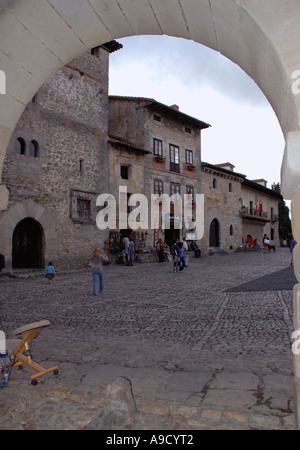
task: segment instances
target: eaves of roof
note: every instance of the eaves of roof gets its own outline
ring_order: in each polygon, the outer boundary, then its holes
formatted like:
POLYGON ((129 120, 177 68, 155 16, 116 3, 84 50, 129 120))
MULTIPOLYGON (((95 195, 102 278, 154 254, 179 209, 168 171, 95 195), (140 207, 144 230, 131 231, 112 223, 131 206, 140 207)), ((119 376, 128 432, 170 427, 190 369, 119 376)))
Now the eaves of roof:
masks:
POLYGON ((109 96, 109 100, 134 101, 138 104, 136 108, 148 108, 155 112, 159 114, 164 114, 181 123, 192 126, 199 129, 203 129, 211 127, 211 125, 207 123, 186 114, 172 107, 159 102, 151 98, 142 97, 120 96, 109 96))

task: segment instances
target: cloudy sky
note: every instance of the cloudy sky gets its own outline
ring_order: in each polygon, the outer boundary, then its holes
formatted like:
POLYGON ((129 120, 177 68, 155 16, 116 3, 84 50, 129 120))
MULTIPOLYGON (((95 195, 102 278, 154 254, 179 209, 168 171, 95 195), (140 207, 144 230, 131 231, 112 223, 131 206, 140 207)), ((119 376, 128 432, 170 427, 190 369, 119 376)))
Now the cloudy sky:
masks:
POLYGON ((209 123, 212 127, 202 132, 202 161, 213 163, 231 162, 235 167, 235 171, 245 174, 250 180, 263 178, 268 181, 268 188, 275 182, 280 182, 280 171, 284 147, 284 139, 277 119, 268 101, 252 79, 238 66, 220 54, 195 42, 169 36, 137 36, 118 40, 124 47, 110 56, 110 95, 138 96, 149 97, 167 105, 177 104, 182 112, 209 123))

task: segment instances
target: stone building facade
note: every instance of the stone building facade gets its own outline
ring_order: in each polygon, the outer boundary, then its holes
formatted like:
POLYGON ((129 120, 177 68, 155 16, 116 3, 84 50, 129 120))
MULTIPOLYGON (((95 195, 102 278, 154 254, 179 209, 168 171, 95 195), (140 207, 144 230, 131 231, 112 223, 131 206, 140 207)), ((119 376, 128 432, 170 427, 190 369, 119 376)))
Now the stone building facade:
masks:
POLYGON ((166 194, 170 197, 177 192, 183 198, 184 193, 194 195, 201 192, 201 131, 210 126, 206 123, 183 113, 182 114, 177 105, 168 106, 152 99, 144 98, 109 96, 109 130, 110 136, 117 140, 122 140, 131 146, 130 150, 111 144, 109 156, 110 162, 110 173, 114 176, 112 185, 116 188, 121 185, 128 187, 128 194, 143 193, 148 198, 148 230, 141 229, 137 240, 140 239, 142 246, 148 249, 155 248, 158 240, 161 239, 170 245, 178 236, 181 240, 185 236, 188 230, 183 226, 176 230, 177 211, 171 203, 169 215, 170 223, 169 229, 163 229, 161 220, 154 229, 151 225, 151 217, 150 200, 152 194, 166 194), (122 175, 122 170, 127 167, 127 175, 125 181, 122 175), (132 152, 136 153, 133 159, 132 152))
POLYGON ((179 194, 182 200, 187 193, 192 195, 192 213, 195 220, 195 195, 203 193, 205 197, 204 236, 198 243, 203 251, 233 251, 239 247, 248 233, 259 239, 266 233, 276 242, 277 236, 278 194, 266 187, 263 180, 249 181, 245 175, 234 172, 232 164, 214 165, 201 162, 201 132, 211 125, 181 112, 176 105, 168 106, 149 98, 108 96, 109 54, 122 47, 115 40, 74 59, 51 77, 39 90, 23 113, 11 138, 3 170, 3 180, 10 192, 8 209, 0 213, 0 254, 5 256, 6 268, 44 267, 51 259, 59 270, 84 266, 94 245, 106 243, 106 249, 117 255, 120 251, 122 239, 125 235, 133 235, 137 245, 136 249, 143 253, 144 259, 154 250, 159 238, 171 245, 177 238, 195 236, 193 229, 186 226, 176 208, 176 199, 167 214, 171 227, 163 229, 161 219, 153 227, 151 221, 151 195, 179 194), (144 194, 148 201, 148 223, 133 231, 128 224, 120 224, 118 213, 120 202, 126 204, 127 216, 134 208, 127 203, 132 194, 144 194), (95 223, 99 209, 95 203, 100 193, 109 193, 116 199, 117 215, 116 228, 112 230, 100 230, 95 223))
POLYGON ((113 41, 74 59, 51 77, 39 90, 23 113, 11 138, 3 170, 3 179, 10 192, 10 200, 8 209, 0 214, 0 253, 5 256, 6 268, 31 267, 42 267, 50 260, 54 260, 57 267, 68 268, 83 265, 90 252, 92 247, 105 237, 96 227, 96 199, 100 192, 108 192, 108 179, 107 175, 108 163, 108 74, 109 54, 122 46, 113 41))
POLYGON ((205 232, 199 246, 206 252, 226 251, 225 252, 235 251, 244 245, 248 233, 262 244, 263 235, 267 234, 275 246, 279 245, 278 208, 278 201, 283 198, 279 193, 266 187, 266 180, 247 180, 246 175, 235 172, 232 163, 214 164, 202 162, 202 191, 205 197, 205 232))

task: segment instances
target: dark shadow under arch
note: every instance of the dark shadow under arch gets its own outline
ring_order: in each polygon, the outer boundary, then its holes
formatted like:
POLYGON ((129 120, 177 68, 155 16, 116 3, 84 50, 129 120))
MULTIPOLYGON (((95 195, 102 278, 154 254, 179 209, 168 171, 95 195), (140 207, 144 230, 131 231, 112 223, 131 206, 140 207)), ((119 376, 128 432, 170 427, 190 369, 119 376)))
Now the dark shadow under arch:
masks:
POLYGON ((34 218, 25 218, 17 224, 14 230, 13 237, 12 260, 12 264, 13 268, 42 268, 44 263, 44 232, 42 226, 34 218))

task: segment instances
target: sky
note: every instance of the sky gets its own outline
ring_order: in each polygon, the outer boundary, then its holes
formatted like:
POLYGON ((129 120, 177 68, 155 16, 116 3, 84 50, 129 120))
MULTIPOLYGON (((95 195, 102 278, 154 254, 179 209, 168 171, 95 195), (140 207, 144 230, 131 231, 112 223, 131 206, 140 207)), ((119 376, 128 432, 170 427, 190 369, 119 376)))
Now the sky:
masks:
POLYGON ((266 179, 270 189, 273 182, 280 182, 280 172, 284 148, 284 138, 277 117, 265 96, 253 80, 237 65, 217 52, 192 41, 168 36, 136 36, 117 40, 123 45, 123 49, 110 54, 109 95, 136 96, 149 97, 169 106, 175 104, 179 105, 180 111, 210 124, 211 128, 202 131, 202 161, 214 164, 229 162, 235 166, 235 171, 246 175, 248 179, 266 179))

